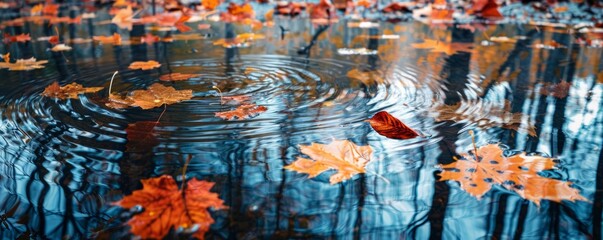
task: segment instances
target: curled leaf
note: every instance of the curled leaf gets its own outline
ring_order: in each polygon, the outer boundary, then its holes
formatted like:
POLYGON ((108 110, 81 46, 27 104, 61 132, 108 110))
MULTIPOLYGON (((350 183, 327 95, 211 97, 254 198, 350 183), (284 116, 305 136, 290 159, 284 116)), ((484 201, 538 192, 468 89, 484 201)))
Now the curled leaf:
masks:
POLYGON ((398 139, 408 139, 416 137, 420 135, 415 131, 387 112, 385 111, 381 111, 374 115, 369 121, 372 128, 379 134, 389 138, 398 139))

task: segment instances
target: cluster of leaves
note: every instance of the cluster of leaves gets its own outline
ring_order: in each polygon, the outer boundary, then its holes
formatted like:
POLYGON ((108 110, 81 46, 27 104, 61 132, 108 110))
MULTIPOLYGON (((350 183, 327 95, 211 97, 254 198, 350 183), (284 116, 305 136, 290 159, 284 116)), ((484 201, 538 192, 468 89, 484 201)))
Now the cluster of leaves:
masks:
POLYGON ((461 158, 452 163, 440 166, 444 169, 440 174, 440 181, 452 180, 460 183, 461 188, 471 195, 479 199, 491 189, 493 185, 499 185, 511 191, 515 192, 520 196, 535 203, 536 205, 540 205, 540 201, 544 199, 560 202, 563 200, 576 201, 574 200, 589 201, 580 194, 578 190, 571 187, 571 182, 563 181, 544 177, 538 174, 545 170, 550 170, 554 168, 556 164, 554 159, 540 156, 529 156, 524 153, 517 154, 510 156, 505 156, 503 150, 498 144, 488 144, 471 153, 463 154, 461 158))

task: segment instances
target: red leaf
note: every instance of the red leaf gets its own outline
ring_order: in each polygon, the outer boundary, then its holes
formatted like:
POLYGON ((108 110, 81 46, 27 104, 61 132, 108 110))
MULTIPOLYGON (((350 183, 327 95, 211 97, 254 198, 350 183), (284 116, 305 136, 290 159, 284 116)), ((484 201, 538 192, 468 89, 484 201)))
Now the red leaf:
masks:
POLYGON ((385 111, 381 111, 374 115, 369 121, 373 129, 379 134, 389 138, 396 139, 408 139, 416 137, 420 135, 415 131, 407 126, 398 119, 393 116, 385 111))

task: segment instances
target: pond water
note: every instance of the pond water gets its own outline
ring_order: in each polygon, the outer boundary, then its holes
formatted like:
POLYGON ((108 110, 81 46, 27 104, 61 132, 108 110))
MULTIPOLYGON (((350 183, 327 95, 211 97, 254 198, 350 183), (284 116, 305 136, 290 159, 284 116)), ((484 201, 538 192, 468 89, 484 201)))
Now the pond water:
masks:
POLYGON ((57 24, 62 40, 74 49, 61 52, 48 51, 52 44, 36 38, 55 34, 54 26, 32 23, 4 28, 9 34, 31 33, 32 42, 3 44, 0 50, 15 59, 35 58, 49 61, 44 68, 30 71, 0 70, 0 214, 2 238, 131 238, 127 221, 142 209, 125 209, 111 204, 142 188, 141 180, 170 174, 180 181, 187 158, 186 179, 196 178, 216 183, 212 189, 229 208, 210 212, 215 221, 205 236, 209 239, 303 238, 380 239, 596 239, 601 237, 603 166, 601 162, 603 120, 601 48, 579 43, 585 36, 568 28, 519 24, 481 25, 470 29, 460 26, 433 25, 417 22, 381 23, 369 28, 359 28, 358 21, 342 19, 329 26, 318 26, 303 18, 276 18, 275 25, 252 31, 266 37, 229 49, 213 42, 253 30, 247 25, 206 21, 211 27, 182 34, 161 32, 136 24, 131 31, 102 22, 111 17, 100 11, 95 19, 83 19, 81 24, 57 24), (558 158, 558 167, 540 175, 570 181, 588 201, 542 201, 539 206, 502 187, 494 187, 479 200, 466 192, 455 181, 438 181, 439 165, 452 162, 454 157, 473 149, 470 129, 475 133, 476 146, 499 142, 511 152, 525 152, 558 158), (302 156, 300 145, 327 144, 335 140, 348 140, 358 145, 370 145, 375 153, 365 172, 339 184, 328 184, 332 170, 313 177, 282 168, 302 156), (118 70, 111 93, 122 93, 148 87, 166 73, 200 74, 186 81, 160 82, 164 85, 193 91, 193 99, 148 110, 138 108, 114 109, 106 106, 111 76, 118 70), (405 140, 390 139, 376 133, 366 121, 379 111, 387 111, 426 136, 405 140), (267 111, 247 119, 223 120, 214 113, 233 109, 233 105, 221 104, 221 97, 247 95, 250 102, 267 107, 267 111), (105 87, 102 91, 80 95, 78 99, 59 100, 40 95, 55 80, 62 85, 75 82, 87 87, 105 87), (147 137, 138 140, 125 131, 131 124, 158 120, 153 129, 137 129, 147 137), (158 60, 162 67, 146 71, 127 69, 132 61, 158 60), (149 33, 173 37, 173 41, 136 44, 134 40, 149 33), (86 41, 95 36, 107 36, 119 32, 124 42, 120 45, 86 41), (413 45, 435 39, 437 48, 413 45), (491 37, 507 36, 510 40, 501 41, 491 37))

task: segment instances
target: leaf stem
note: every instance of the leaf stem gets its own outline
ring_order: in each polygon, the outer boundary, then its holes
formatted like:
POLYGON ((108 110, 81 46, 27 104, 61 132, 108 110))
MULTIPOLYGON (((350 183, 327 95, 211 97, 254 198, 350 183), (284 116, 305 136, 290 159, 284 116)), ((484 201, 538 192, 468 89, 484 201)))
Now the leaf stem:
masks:
POLYGON ((480 161, 478 154, 478 150, 476 146, 475 136, 473 130, 469 130, 469 134, 471 135, 472 139, 472 143, 473 145, 475 158, 477 162, 481 162, 480 161))
POLYGON ((220 105, 222 105, 223 101, 223 96, 221 90, 216 86, 212 86, 212 88, 217 90, 219 92, 220 100, 220 105))
POLYGON ((156 121, 156 124, 159 123, 160 120, 166 111, 167 109, 167 104, 163 104, 164 108, 164 109, 156 121))
POLYGON ((109 89, 109 98, 111 94, 112 85, 113 85, 114 78, 118 72, 119 71, 115 71, 111 79, 109 89))

